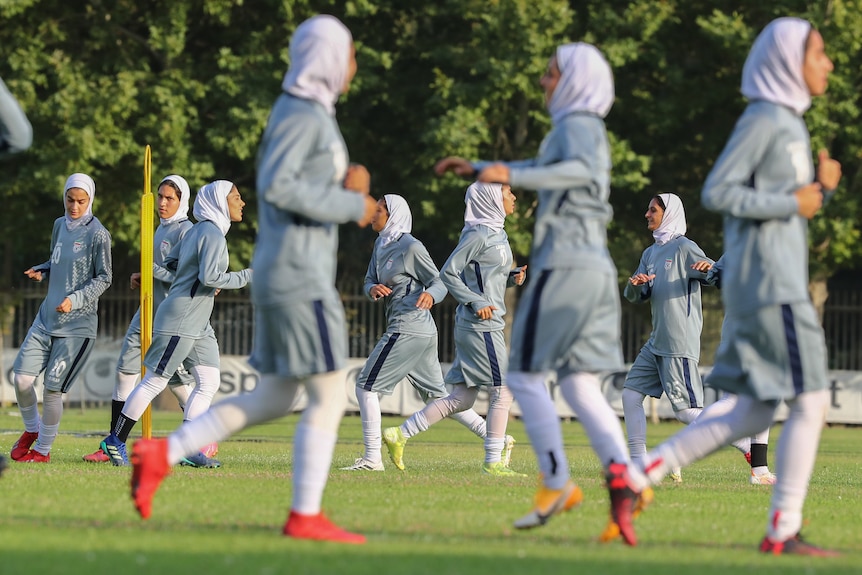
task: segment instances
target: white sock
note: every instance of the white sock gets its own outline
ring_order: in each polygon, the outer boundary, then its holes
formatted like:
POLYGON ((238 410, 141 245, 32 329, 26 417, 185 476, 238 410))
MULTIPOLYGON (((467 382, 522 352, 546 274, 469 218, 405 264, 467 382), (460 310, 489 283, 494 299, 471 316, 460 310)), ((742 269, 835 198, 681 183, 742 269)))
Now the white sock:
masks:
POLYGON ((51 391, 46 389, 43 394, 43 415, 39 430, 39 435, 33 449, 44 455, 49 454, 58 432, 59 426, 63 411, 63 402, 62 393, 57 391, 51 391))
POLYGON ((486 420, 473 409, 471 408, 464 411, 456 412, 448 416, 453 419, 468 429, 479 438, 484 440, 487 435, 487 431, 486 420))
POLYGON ((624 388, 622 394, 622 400, 629 451, 632 461, 640 461, 646 454, 646 435, 647 425, 645 411, 643 405, 646 396, 638 391, 627 388, 624 388))
POLYGON ((297 426, 294 442, 293 472, 294 474, 291 510, 301 514, 314 515, 320 513, 323 493, 328 477, 337 435, 330 431, 311 427, 306 424, 301 423, 297 426))
POLYGON ((185 411, 190 397, 190 393, 189 386, 181 384, 171 385, 168 386, 171 392, 175 397, 181 410, 185 411))
POLYGON ((16 400, 21 414, 25 429, 28 433, 37 433, 40 429, 40 418, 38 408, 38 400, 34 385, 36 377, 31 375, 13 373, 13 379, 16 395, 16 400))
POLYGON ((798 534, 802 523, 802 511, 815 461, 821 432, 824 424, 830 398, 828 389, 812 392, 804 392, 792 400, 786 401, 790 410, 779 440, 776 456, 776 473, 779 479, 773 488, 767 533, 773 541, 783 541, 798 534))
POLYGON ((140 419, 146 409, 154 399, 167 386, 168 378, 156 375, 152 372, 146 374, 142 382, 131 391, 123 407, 122 414, 127 418, 136 421, 140 419))
POLYGON ((702 412, 704 408, 687 408, 675 412, 675 417, 680 421, 688 425, 694 423, 698 418, 702 412))
POLYGON ((374 463, 382 462, 381 450, 382 442, 381 424, 382 420, 378 393, 373 391, 369 391, 359 387, 355 387, 356 395, 360 410, 363 434, 364 450, 364 459, 374 463))
POLYGON ((218 390, 220 383, 220 371, 218 367, 198 365, 191 370, 196 382, 194 389, 189 396, 184 412, 184 420, 188 421, 196 418, 208 410, 211 404, 215 394, 218 390))
POLYGON ((485 421, 486 427, 486 435, 484 444, 485 452, 485 463, 492 464, 502 460, 502 452, 505 446, 505 439, 510 407, 513 400, 513 396, 510 389, 506 386, 489 387, 489 405, 487 417, 485 421))
POLYGON ((601 389, 601 382, 595 373, 580 372, 563 377, 558 383, 563 396, 576 414, 579 421, 583 426, 593 448, 605 470, 612 462, 627 463, 629 459, 626 443, 618 417, 607 401, 601 389))
POLYGON ((115 381, 115 387, 112 396, 112 400, 117 401, 125 401, 129 396, 137 383, 140 374, 128 374, 117 371, 115 381))
POLYGON ((542 373, 514 372, 507 373, 507 382, 521 410, 524 425, 537 459, 543 478, 543 483, 548 489, 561 490, 569 480, 568 462, 564 449, 559 418, 546 386, 546 375, 542 373))
POLYGON ((179 463, 184 457, 195 454, 205 445, 223 440, 248 427, 287 415, 294 402, 301 380, 285 378, 270 374, 263 375, 252 392, 232 397, 218 403, 201 416, 180 426, 169 438, 169 449, 168 458, 171 465, 179 463))
POLYGON ((739 396, 736 404, 732 410, 723 414, 717 414, 708 409, 701 414, 696 424, 688 426, 647 454, 642 463, 651 483, 658 483, 674 467, 685 467, 740 438, 751 434, 771 422, 775 409, 772 403, 759 401, 747 396, 739 396))
POLYGON ((334 449, 337 439, 337 431, 347 403, 347 397, 343 389, 345 370, 315 375, 304 381, 309 403, 297 427, 294 443, 293 478, 293 496, 291 510, 301 514, 314 515, 320 513, 322 498, 328 477, 334 449))
MULTIPOLYGON (((423 410, 417 411, 403 422, 400 427, 402 434, 405 439, 408 439, 420 433, 429 430, 430 424, 426 417, 425 412, 428 407, 427 405, 423 410)), ((435 420, 440 421, 444 417, 440 417, 435 420)))

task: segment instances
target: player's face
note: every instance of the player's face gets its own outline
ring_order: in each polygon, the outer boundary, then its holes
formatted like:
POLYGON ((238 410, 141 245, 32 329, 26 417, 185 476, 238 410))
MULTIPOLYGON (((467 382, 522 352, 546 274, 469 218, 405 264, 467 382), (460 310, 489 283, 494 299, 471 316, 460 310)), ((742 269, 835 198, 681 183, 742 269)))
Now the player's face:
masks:
POLYGON ((664 210, 660 207, 655 199, 652 199, 645 214, 645 218, 647 219, 648 227, 648 231, 655 231, 660 225, 663 219, 664 210))
POLYGON ((503 205, 505 214, 506 216, 510 215, 514 212, 515 206, 516 198, 511 189, 510 185, 503 185, 502 188, 503 205))
POLYGON ((159 186, 157 202, 157 209, 160 218, 165 219, 173 217, 179 209, 180 203, 180 198, 178 193, 173 186, 166 184, 159 186))
POLYGON ((89 197, 86 191, 80 188, 71 188, 66 191, 65 198, 66 213, 71 219, 75 220, 83 216, 87 211, 90 201, 89 197))
POLYGON ((342 93, 347 93, 349 90, 352 81, 356 73, 357 69, 357 63, 355 55, 355 46, 351 43, 347 74, 346 73, 344 85, 343 84, 342 93))
POLYGON ((552 56, 549 62, 548 67, 544 75, 541 77, 540 84, 544 91, 544 97, 546 106, 549 105, 554 92, 560 79, 561 74, 557 62, 556 56, 552 56))
POLYGON ((236 186, 234 186, 227 197, 228 209, 231 222, 238 222, 242 221, 242 211, 245 204, 236 186))
POLYGON ((377 203, 377 208, 372 218, 371 223, 372 228, 376 233, 382 231, 389 219, 389 214, 385 199, 381 198, 377 203))
POLYGON ((829 73, 835 68, 830 58, 826 55, 824 42, 820 33, 816 30, 812 30, 809 34, 806 44, 806 48, 803 66, 803 78, 809 91, 812 96, 818 96, 823 94, 827 90, 829 73))

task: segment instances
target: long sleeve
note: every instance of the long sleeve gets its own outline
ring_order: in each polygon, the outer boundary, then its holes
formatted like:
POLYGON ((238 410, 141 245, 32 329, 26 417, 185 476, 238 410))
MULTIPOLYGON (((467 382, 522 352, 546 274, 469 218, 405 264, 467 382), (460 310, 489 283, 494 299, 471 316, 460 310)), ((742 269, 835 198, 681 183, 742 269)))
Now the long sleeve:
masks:
POLYGON ((100 296, 110 287, 112 281, 111 235, 103 228, 94 233, 92 243, 93 275, 92 279, 67 296, 72 303, 73 310, 90 305, 94 307, 100 296))
POLYGON ((754 113, 750 105, 737 123, 732 134, 721 155, 712 169, 701 194, 702 203, 707 209, 740 218, 763 220, 787 218, 796 214, 798 210, 797 202, 793 194, 779 193, 768 193, 755 189, 753 181, 755 171, 772 147, 772 140, 777 129, 774 120, 767 114, 754 113))
POLYGON ((424 286, 425 290, 433 299, 435 303, 440 303, 445 297, 447 293, 446 287, 440 278, 439 272, 427 251, 421 243, 416 242, 411 245, 409 254, 410 258, 407 271, 420 282, 424 286))
POLYGON ((219 289, 235 289, 242 288, 250 282, 252 274, 250 269, 245 269, 239 272, 222 272, 219 265, 223 254, 226 249, 226 243, 223 237, 221 242, 214 241, 214 234, 201 235, 199 245, 200 269, 198 278, 202 284, 208 287, 219 289))
POLYGON ((440 278, 449 292, 460 304, 471 307, 474 311, 491 305, 489 301, 484 294, 476 293, 465 283, 462 273, 469 262, 477 257, 483 247, 478 241, 469 241, 469 235, 464 235, 441 269, 440 278))
POLYGON ((377 275, 376 252, 376 242, 375 244, 375 248, 372 253, 368 268, 365 276, 364 287, 364 293, 368 298, 373 300, 370 294, 370 290, 376 285, 380 283, 377 275))
MULTIPOLYGON (((624 290, 624 297, 632 303, 643 303, 649 300, 651 296, 651 287, 648 282, 639 286, 634 286, 627 278, 624 290)), ((632 275, 632 277, 639 274, 647 274, 647 267, 644 259, 648 253, 646 249, 642 255, 637 269, 632 275)))
POLYGON ((263 199, 279 209, 319 222, 342 223, 360 220, 364 214, 365 199, 361 194, 349 191, 333 183, 323 185, 319 182, 310 182, 306 178, 308 155, 317 148, 321 125, 312 115, 294 114, 274 127, 266 143, 268 150, 259 166, 260 179, 269 183, 262 191, 263 199))
POLYGON ((8 154, 20 152, 29 148, 32 143, 32 126, 16 100, 9 91, 4 82, 0 78, 0 154, 8 154))

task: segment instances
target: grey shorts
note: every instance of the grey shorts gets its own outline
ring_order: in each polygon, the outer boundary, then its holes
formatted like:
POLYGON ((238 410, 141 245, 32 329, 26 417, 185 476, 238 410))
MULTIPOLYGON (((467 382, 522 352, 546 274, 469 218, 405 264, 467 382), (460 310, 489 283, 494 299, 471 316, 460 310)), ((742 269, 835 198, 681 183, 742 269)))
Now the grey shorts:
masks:
POLYGON ((803 392, 822 390, 828 388, 826 350, 824 334, 813 305, 809 301, 765 307, 744 316, 727 318, 713 369, 705 380, 709 385, 731 393, 748 395, 764 401, 791 399, 803 392))
POLYGON ((144 358, 144 364, 149 371, 159 376, 172 375, 184 366, 188 372, 197 366, 203 366, 220 368, 220 358, 218 344, 214 332, 209 328, 202 337, 196 338, 182 336, 159 334, 154 334, 151 343, 144 358))
MULTIPOLYGON (((117 367, 118 372, 131 375, 141 373, 141 349, 140 326, 140 310, 138 310, 129 325, 122 346, 117 367)), ((193 376, 189 372, 186 366, 181 364, 173 375, 169 381, 169 385, 194 385, 195 382, 193 376)))
POLYGON ((469 387, 486 386, 498 386, 505 385, 505 379, 508 366, 507 350, 502 330, 488 331, 478 331, 456 326, 454 332, 455 348, 456 352, 454 361, 444 380, 446 384, 465 384, 469 387))
POLYGON ((661 398, 662 392, 666 394, 672 405, 674 411, 703 407, 703 386, 697 362, 689 358, 658 356, 647 349, 642 348, 626 377, 624 388, 631 389, 656 398, 661 398))
POLYGON ((32 325, 21 346, 13 364, 13 372, 36 377, 45 369, 44 388, 53 391, 67 393, 75 382, 92 351, 96 338, 76 337, 53 337, 39 326, 32 325))
POLYGON ((437 335, 418 335, 395 332, 386 332, 379 340, 358 377, 356 387, 390 396, 396 385, 406 378, 425 401, 448 395, 443 380, 442 369, 439 362, 437 335))
POLYGON ((249 364, 263 374, 275 374, 285 377, 296 378, 338 370, 345 367, 347 351, 347 332, 343 306, 337 295, 326 299, 255 308, 255 321, 254 344, 249 364))
POLYGON ((621 341, 619 289, 616 275, 597 271, 564 268, 542 270, 528 286, 518 304, 514 321, 509 365, 511 371, 538 372, 556 371, 560 377, 579 372, 618 371, 624 366, 621 341))

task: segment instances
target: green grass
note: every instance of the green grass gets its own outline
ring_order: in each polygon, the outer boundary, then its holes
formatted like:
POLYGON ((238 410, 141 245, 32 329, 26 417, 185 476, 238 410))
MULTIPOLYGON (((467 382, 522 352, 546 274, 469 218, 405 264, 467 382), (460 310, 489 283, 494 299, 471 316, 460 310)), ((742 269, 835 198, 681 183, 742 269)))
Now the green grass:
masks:
MULTIPOLYGON (((585 490, 584 504, 536 531, 514 532, 510 522, 528 510, 535 486, 536 465, 520 422, 512 422, 510 432, 522 441, 516 446, 512 467, 529 473, 531 478, 502 480, 481 474, 482 444, 467 431, 448 419, 410 442, 405 451, 406 474, 389 465, 385 473, 340 472, 362 449, 359 417, 345 417, 324 502, 325 510, 336 523, 368 535, 368 545, 352 546, 294 541, 279 535, 290 501, 290 460, 296 416, 251 429, 220 445, 221 470, 175 469, 157 494, 151 519, 143 523, 136 515, 128 495, 129 469, 81 462, 80 456, 95 449, 109 418, 108 410, 67 410, 49 465, 12 464, 0 481, 0 574, 66 574, 70 573, 126 575, 131 573, 272 574, 337 573, 385 575, 512 574, 722 574, 746 569, 765 574, 858 573, 862 570, 862 538, 860 530, 861 429, 826 428, 805 509, 808 537, 817 543, 844 551, 842 558, 826 559, 763 556, 755 551, 765 527, 770 489, 748 486, 745 461, 730 448, 685 470, 683 485, 663 484, 656 489, 656 503, 636 522, 641 544, 636 548, 595 542, 607 518, 607 499, 597 461, 578 423, 563 423, 573 476, 585 490)), ((22 428, 16 409, 0 409, 0 452, 7 453, 22 428)), ((155 434, 168 433, 180 421, 177 413, 154 413, 155 434)), ((676 423, 649 427, 649 440, 654 443, 681 428, 676 423)), ((398 423, 396 418, 384 418, 384 426, 398 423)))

